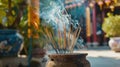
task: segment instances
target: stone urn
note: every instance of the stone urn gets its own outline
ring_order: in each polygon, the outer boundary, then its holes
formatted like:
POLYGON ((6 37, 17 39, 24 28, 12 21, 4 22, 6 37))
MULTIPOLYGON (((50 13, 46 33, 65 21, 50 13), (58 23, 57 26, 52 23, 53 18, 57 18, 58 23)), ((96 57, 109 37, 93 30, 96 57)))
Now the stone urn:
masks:
POLYGON ((111 37, 109 41, 109 46, 112 50, 116 52, 120 52, 120 37, 111 37))
POLYGON ((10 57, 17 56, 22 47, 23 39, 23 38, 19 33, 17 30, 8 29, 6 30, 0 30, 0 57, 7 57, 12 56, 10 57))
POLYGON ((86 58, 87 54, 80 54, 82 53, 78 54, 73 54, 75 53, 71 54, 53 54, 49 55, 49 59, 50 58, 46 65, 46 67, 90 67, 90 63, 89 62, 86 58))

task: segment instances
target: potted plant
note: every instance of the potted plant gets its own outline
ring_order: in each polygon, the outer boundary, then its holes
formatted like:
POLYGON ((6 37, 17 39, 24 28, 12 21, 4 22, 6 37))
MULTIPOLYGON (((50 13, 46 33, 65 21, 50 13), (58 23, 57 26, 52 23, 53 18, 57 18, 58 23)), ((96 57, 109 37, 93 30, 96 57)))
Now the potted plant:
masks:
POLYGON ((106 37, 109 37, 110 38, 109 45, 110 46, 112 50, 116 51, 120 51, 120 30, 119 32, 120 28, 120 15, 114 15, 110 13, 106 14, 108 15, 108 17, 104 19, 104 21, 102 27, 103 31, 106 33, 106 37))
POLYGON ((23 16, 24 10, 26 6, 26 1, 24 0, 0 0, 0 14, 1 12, 0 17, 0 56, 17 56, 23 42, 23 37, 17 32, 21 30, 17 29, 20 28, 21 25, 20 24, 23 16))

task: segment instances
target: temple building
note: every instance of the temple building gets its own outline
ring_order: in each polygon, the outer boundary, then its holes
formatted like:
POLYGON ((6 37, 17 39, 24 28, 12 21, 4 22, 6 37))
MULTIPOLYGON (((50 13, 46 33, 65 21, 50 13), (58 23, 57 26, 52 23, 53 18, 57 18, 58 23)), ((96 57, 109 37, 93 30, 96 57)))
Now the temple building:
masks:
POLYGON ((64 3, 66 8, 68 12, 68 14, 70 14, 72 19, 75 20, 77 20, 80 24, 82 28, 81 36, 84 40, 87 45, 99 46, 108 45, 107 43, 108 43, 109 38, 105 37, 105 33, 102 29, 102 25, 105 17, 107 17, 107 13, 109 12, 115 14, 120 15, 120 0, 65 0, 64 3))

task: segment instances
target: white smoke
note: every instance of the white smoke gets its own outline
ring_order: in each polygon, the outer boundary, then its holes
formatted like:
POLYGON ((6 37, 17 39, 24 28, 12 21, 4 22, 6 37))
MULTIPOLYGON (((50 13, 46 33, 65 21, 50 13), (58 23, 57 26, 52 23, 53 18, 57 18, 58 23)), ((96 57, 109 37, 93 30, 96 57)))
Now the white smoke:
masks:
MULTIPOLYGON (((59 28, 62 32, 63 30, 63 25, 66 25, 67 29, 68 27, 68 26, 71 20, 70 15, 69 16, 62 2, 61 1, 57 1, 59 2, 59 4, 53 1, 51 1, 49 2, 50 6, 44 7, 41 13, 41 17, 45 19, 47 22, 57 26, 57 28, 59 28), (65 14, 62 13, 65 12, 65 14)), ((42 5, 43 5, 43 4, 42 3, 42 5)))

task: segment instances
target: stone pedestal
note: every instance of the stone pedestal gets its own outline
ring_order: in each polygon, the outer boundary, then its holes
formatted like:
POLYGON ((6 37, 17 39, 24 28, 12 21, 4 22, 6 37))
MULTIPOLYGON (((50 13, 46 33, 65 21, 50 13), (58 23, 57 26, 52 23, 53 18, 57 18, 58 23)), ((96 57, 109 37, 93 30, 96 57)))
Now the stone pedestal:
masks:
POLYGON ((19 57, 7 57, 5 58, 0 58, 0 67, 20 67, 21 64, 25 66, 27 66, 28 62, 27 64, 27 58, 19 57))

